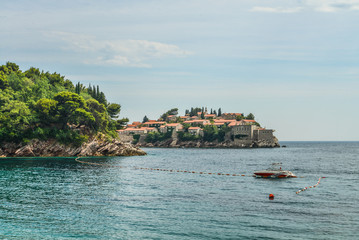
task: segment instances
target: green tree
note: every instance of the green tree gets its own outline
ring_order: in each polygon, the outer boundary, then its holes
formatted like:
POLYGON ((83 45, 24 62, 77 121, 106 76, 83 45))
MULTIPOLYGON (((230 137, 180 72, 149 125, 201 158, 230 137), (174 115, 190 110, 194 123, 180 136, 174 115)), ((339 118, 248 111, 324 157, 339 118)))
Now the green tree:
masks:
POLYGON ((118 130, 122 129, 128 124, 129 120, 128 118, 121 118, 123 119, 119 119, 115 121, 115 129, 118 130))
POLYGON ((0 116, 0 142, 5 141, 13 141, 17 142, 21 141, 24 137, 24 132, 29 128, 33 121, 33 117, 30 110, 25 103, 17 100, 10 100, 5 106, 1 107, 0 116))
POLYGON ((203 140, 206 141, 212 142, 218 139, 218 130, 217 126, 211 125, 206 125, 205 127, 204 125, 203 131, 204 129, 204 133, 203 140))
POLYGON ((143 119, 142 123, 148 122, 149 120, 147 116, 145 115, 143 119))
POLYGON ((25 72, 25 76, 30 79, 32 79, 39 78, 41 75, 41 73, 39 69, 38 68, 30 67, 30 69, 26 71, 25 72))
POLYGON ((236 116, 236 121, 240 121, 240 120, 244 119, 244 118, 243 114, 236 116))
POLYGON ((251 113, 249 113, 245 118, 249 120, 254 120, 255 118, 255 116, 251 113))
POLYGON ((119 114, 121 110, 121 105, 116 103, 112 103, 107 106, 108 115, 109 114, 111 118, 118 118, 119 116, 119 114))
POLYGON ((69 92, 60 92, 54 96, 54 100, 58 101, 57 102, 57 106, 56 108, 59 119, 62 123, 62 129, 65 129, 66 126, 73 123, 76 124, 78 120, 78 116, 75 115, 79 114, 84 115, 80 112, 75 110, 79 109, 77 108, 82 108, 82 109, 86 108, 86 104, 84 99, 82 97, 75 93, 69 92), (74 122, 72 121, 77 120, 74 122))
POLYGON ((57 101, 50 99, 49 99, 44 98, 37 101, 34 108, 40 121, 42 125, 49 125, 56 122, 58 117, 57 114, 57 101))
POLYGON ((107 131, 107 130, 109 123, 107 112, 105 107, 104 104, 99 103, 97 100, 93 99, 90 99, 86 101, 86 103, 90 112, 91 112, 95 120, 93 125, 91 126, 96 130, 102 130, 107 131))
POLYGON ((6 65, 6 67, 10 73, 12 72, 16 73, 20 73, 21 72, 18 65, 14 63, 10 62, 7 62, 6 65))
POLYGON ((160 120, 161 119, 165 121, 169 115, 177 115, 178 113, 178 108, 174 108, 169 110, 168 111, 160 116, 160 120))
POLYGON ((9 86, 9 85, 6 75, 2 72, 0 72, 0 89, 3 90, 9 86))

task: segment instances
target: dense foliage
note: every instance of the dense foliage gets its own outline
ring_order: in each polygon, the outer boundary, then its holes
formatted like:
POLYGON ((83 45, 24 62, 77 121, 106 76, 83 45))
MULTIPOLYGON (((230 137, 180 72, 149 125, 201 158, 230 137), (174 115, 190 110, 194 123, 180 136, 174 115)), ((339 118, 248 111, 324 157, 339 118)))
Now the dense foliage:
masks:
POLYGON ((79 83, 76 86, 69 80, 57 73, 44 72, 32 67, 23 73, 15 63, 8 62, 0 67, 0 142, 25 142, 31 139, 36 138, 45 140, 51 138, 56 139, 63 143, 70 143, 78 145, 87 140, 89 136, 101 132, 108 136, 116 137, 115 129, 120 129, 122 125, 129 121, 127 119, 117 119, 120 113, 121 105, 114 103, 108 103, 104 94, 98 87, 85 87, 79 83))
POLYGON ((149 132, 146 136, 145 141, 148 143, 153 143, 163 141, 171 138, 172 134, 172 131, 169 131, 165 133, 157 132, 149 132))
POLYGON ((194 135, 188 132, 178 132, 178 139, 181 141, 196 141, 201 139, 202 137, 198 135, 194 135))
POLYGON ((218 127, 213 125, 206 125, 203 130, 204 134, 203 139, 205 141, 212 142, 218 140, 218 142, 223 142, 225 138, 226 133, 230 131, 230 128, 227 126, 223 126, 222 128, 218 129, 218 127))

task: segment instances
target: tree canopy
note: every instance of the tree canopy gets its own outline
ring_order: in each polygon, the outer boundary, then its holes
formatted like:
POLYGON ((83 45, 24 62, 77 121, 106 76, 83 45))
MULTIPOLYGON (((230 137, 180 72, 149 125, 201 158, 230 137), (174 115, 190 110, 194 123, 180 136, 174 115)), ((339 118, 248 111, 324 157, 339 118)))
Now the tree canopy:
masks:
POLYGON ((80 144, 89 137, 87 136, 101 132, 109 136, 116 136, 115 130, 122 127, 124 123, 128 122, 128 118, 118 119, 121 108, 121 104, 113 103, 108 104, 104 93, 100 91, 99 86, 86 88, 83 84, 79 83, 75 87, 72 82, 60 74, 41 71, 38 68, 32 67, 24 72, 21 71, 19 66, 14 63, 8 62, 4 65, 0 66, 0 142, 23 142, 35 138, 45 139, 54 138, 65 143, 74 143, 80 144))

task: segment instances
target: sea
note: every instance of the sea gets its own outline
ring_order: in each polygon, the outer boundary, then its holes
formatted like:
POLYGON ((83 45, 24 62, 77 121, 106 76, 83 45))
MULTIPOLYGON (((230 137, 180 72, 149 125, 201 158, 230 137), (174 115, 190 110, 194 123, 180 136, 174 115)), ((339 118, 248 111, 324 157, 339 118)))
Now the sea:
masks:
POLYGON ((144 149, 148 155, 131 157, 84 157, 79 159, 71 158, 0 158, 0 239, 260 239, 359 239, 359 142, 281 142, 282 148, 244 149, 180 149, 148 148, 144 149), (281 179, 263 179, 252 177, 254 171, 264 169, 280 161, 283 169, 292 171, 299 178, 281 179), (269 199, 269 194, 274 194, 274 199, 269 199))

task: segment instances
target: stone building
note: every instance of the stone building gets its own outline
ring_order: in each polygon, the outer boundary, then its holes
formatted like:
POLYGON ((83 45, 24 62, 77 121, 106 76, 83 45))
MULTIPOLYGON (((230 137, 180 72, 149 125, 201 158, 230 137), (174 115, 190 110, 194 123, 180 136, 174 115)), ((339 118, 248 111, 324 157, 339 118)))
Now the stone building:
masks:
POLYGON ((243 139, 253 139, 254 133, 253 133, 257 126, 253 125, 234 125, 236 126, 232 126, 231 135, 232 135, 236 138, 243 139))
POLYGON ((265 129, 261 128, 253 131, 253 139, 257 141, 263 140, 266 141, 272 141, 274 136, 273 135, 274 130, 270 129, 265 129))

